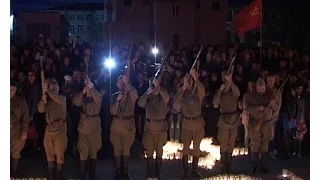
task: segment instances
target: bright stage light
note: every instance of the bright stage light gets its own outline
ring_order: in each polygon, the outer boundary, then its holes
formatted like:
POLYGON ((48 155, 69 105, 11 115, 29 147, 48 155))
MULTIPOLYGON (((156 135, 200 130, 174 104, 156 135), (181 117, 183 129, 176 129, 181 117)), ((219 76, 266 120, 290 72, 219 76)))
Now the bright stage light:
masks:
POLYGON ((158 54, 159 50, 157 48, 153 48, 152 51, 153 54, 156 55, 158 54))
POLYGON ((105 65, 106 67, 110 69, 115 67, 115 61, 112 59, 110 58, 106 60, 105 65))

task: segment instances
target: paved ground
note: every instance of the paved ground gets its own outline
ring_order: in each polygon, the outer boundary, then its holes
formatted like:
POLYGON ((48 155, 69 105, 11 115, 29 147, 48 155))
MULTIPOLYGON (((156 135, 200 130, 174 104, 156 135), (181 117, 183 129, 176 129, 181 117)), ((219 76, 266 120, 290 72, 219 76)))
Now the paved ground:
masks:
MULTIPOLYGON (((283 160, 279 158, 276 160, 270 160, 269 164, 272 174, 256 176, 268 180, 273 180, 277 179, 277 175, 281 173, 282 169, 287 169, 293 172, 298 176, 306 180, 310 179, 310 164, 309 157, 302 157, 300 158, 292 158, 288 160, 283 160)), ((32 153, 26 152, 22 155, 21 164, 22 173, 24 177, 45 177, 46 173, 46 168, 45 153, 32 153)), ((141 147, 141 143, 137 140, 132 149, 132 159, 129 166, 131 177, 136 180, 144 180, 144 177, 146 169, 146 164, 144 160, 140 159, 139 155, 142 150, 141 147)), ((163 162, 162 174, 164 180, 178 180, 182 172, 181 162, 174 160, 168 160, 163 162)), ((110 158, 102 157, 97 162, 97 170, 98 180, 109 180, 113 179, 114 173, 114 166, 112 161, 110 158)), ((240 157, 235 157, 232 165, 236 174, 249 174, 250 166, 250 161, 249 156, 244 156, 240 157)), ((64 168, 64 172, 66 179, 76 179, 79 167, 76 159, 69 155, 66 155, 66 162, 64 168)), ((204 177, 217 176, 219 168, 217 163, 216 167, 211 170, 205 170, 201 169, 200 171, 204 177)))

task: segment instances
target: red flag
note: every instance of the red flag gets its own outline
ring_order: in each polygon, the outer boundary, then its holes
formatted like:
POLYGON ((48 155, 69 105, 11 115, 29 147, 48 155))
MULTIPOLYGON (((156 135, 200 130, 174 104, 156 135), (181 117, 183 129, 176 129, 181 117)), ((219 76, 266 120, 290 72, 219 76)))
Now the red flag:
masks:
POLYGON ((235 16, 232 22, 232 26, 240 38, 246 32, 257 28, 260 27, 260 26, 262 22, 262 0, 254 0, 254 2, 253 2, 246 7, 235 16))

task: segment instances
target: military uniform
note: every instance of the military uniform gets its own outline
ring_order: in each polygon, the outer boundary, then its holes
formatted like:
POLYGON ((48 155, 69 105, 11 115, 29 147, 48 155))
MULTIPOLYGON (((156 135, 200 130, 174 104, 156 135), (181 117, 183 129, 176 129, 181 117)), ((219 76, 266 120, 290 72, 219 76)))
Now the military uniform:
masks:
POLYGON ((143 145, 147 152, 147 163, 148 167, 147 178, 151 178, 154 176, 157 178, 161 178, 160 174, 161 162, 162 164, 163 146, 166 144, 168 127, 166 119, 167 109, 167 105, 170 98, 168 92, 163 87, 158 90, 160 94, 156 95, 152 94, 148 95, 148 91, 142 96, 139 98, 138 105, 143 108, 146 108, 146 120, 144 128, 144 132, 142 141, 143 145), (156 158, 155 175, 153 172, 153 163, 154 165, 153 154, 156 150, 156 158))
POLYGON ((20 153, 22 149, 23 149, 25 144, 25 140, 22 140, 21 137, 22 133, 27 133, 28 129, 28 124, 30 119, 29 116, 29 112, 26 100, 23 98, 19 96, 15 95, 10 101, 10 154, 13 160, 12 165, 13 163, 13 176, 16 176, 16 174, 18 170, 18 166, 20 157, 20 153))
POLYGON ((49 179, 53 178, 54 162, 58 163, 57 164, 57 171, 59 178, 62 178, 62 166, 64 163, 64 154, 67 147, 67 135, 65 118, 66 116, 66 99, 64 96, 58 95, 58 92, 48 90, 47 93, 48 97, 47 102, 47 106, 42 99, 38 104, 38 111, 41 113, 45 113, 46 121, 47 123, 45 131, 44 140, 44 146, 47 158, 49 173, 49 179))
POLYGON ((192 92, 192 90, 187 90, 183 91, 183 90, 178 91, 174 98, 174 103, 181 103, 181 105, 183 116, 182 124, 181 139, 183 143, 183 159, 184 175, 186 178, 188 171, 188 157, 190 149, 189 148, 192 140, 193 142, 193 146, 194 152, 193 156, 192 169, 193 169, 192 174, 197 178, 201 177, 198 171, 198 164, 200 153, 200 145, 201 141, 204 136, 204 130, 205 122, 201 114, 202 101, 204 97, 205 93, 205 89, 203 84, 198 80, 194 84, 196 87, 196 92, 192 92))
POLYGON ((277 88, 267 88, 266 90, 266 94, 267 92, 269 96, 276 96, 274 97, 275 101, 275 106, 276 104, 275 110, 272 111, 272 119, 274 127, 274 136, 272 140, 270 141, 269 146, 269 152, 273 152, 273 151, 275 148, 276 141, 278 136, 277 136, 279 132, 277 132, 277 129, 280 129, 280 125, 278 123, 280 110, 282 102, 282 88, 278 94, 275 94, 279 91, 278 90, 277 88))
POLYGON ((137 90, 129 84, 129 89, 127 93, 122 100, 118 101, 117 98, 120 92, 112 95, 111 105, 110 110, 112 115, 114 116, 111 125, 110 140, 113 146, 116 168, 117 176, 118 178, 123 177, 130 179, 128 175, 128 163, 130 155, 130 149, 135 139, 135 130, 136 132, 134 115, 135 103, 138 98, 137 90))
POLYGON ((76 94, 73 99, 73 103, 77 106, 82 106, 82 111, 80 115, 80 119, 78 127, 78 131, 79 133, 77 147, 80 155, 81 165, 81 178, 85 180, 85 168, 88 157, 90 158, 90 175, 91 179, 95 179, 95 173, 97 153, 100 149, 102 145, 101 134, 101 121, 99 115, 102 99, 102 97, 94 87, 92 89, 88 90, 91 95, 90 97, 81 93, 76 94))
POLYGON ((238 106, 238 98, 240 94, 239 88, 231 81, 230 88, 226 91, 222 91, 218 90, 215 95, 213 99, 213 104, 216 109, 220 104, 220 116, 218 122, 218 133, 217 138, 220 143, 221 165, 221 173, 230 173, 231 169, 231 163, 232 153, 234 148, 237 135, 238 131, 238 126, 241 124, 237 110, 238 106))
POLYGON ((263 117, 260 117, 263 112, 260 109, 261 106, 267 107, 272 97, 267 93, 260 94, 256 92, 252 92, 244 95, 244 106, 246 110, 250 115, 249 126, 249 137, 251 141, 251 150, 253 167, 252 168, 252 172, 255 173, 259 165, 261 170, 266 170, 266 161, 268 150, 268 145, 269 141, 273 139, 274 133, 274 129, 272 117, 272 113, 278 108, 276 106, 272 106, 264 111, 266 111, 263 117), (261 124, 259 131, 254 130, 257 124, 261 124), (261 151, 261 158, 258 156, 261 151))

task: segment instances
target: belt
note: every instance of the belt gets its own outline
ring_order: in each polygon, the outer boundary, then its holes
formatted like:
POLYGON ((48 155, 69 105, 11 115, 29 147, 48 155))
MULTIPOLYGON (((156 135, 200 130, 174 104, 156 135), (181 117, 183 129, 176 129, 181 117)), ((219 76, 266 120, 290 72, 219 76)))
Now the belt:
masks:
POLYGON ((64 125, 65 121, 66 120, 57 120, 53 122, 50 122, 50 124, 47 123, 47 125, 52 126, 60 126, 64 125))
POLYGON ((235 112, 222 112, 224 113, 220 112, 220 115, 233 115, 238 113, 238 111, 233 111, 235 112))
POLYGON ((195 120, 199 118, 200 117, 202 116, 200 115, 193 117, 185 117, 184 115, 184 119, 191 120, 195 120))
POLYGON ((86 116, 84 117, 89 119, 99 116, 99 114, 93 115, 87 115, 83 113, 81 113, 82 116, 86 116))
POLYGON ((160 122, 165 120, 163 119, 146 119, 148 123, 149 122, 160 122))
POLYGON ((129 120, 135 117, 133 116, 126 116, 128 117, 122 116, 114 116, 114 117, 119 119, 122 120, 129 120))

